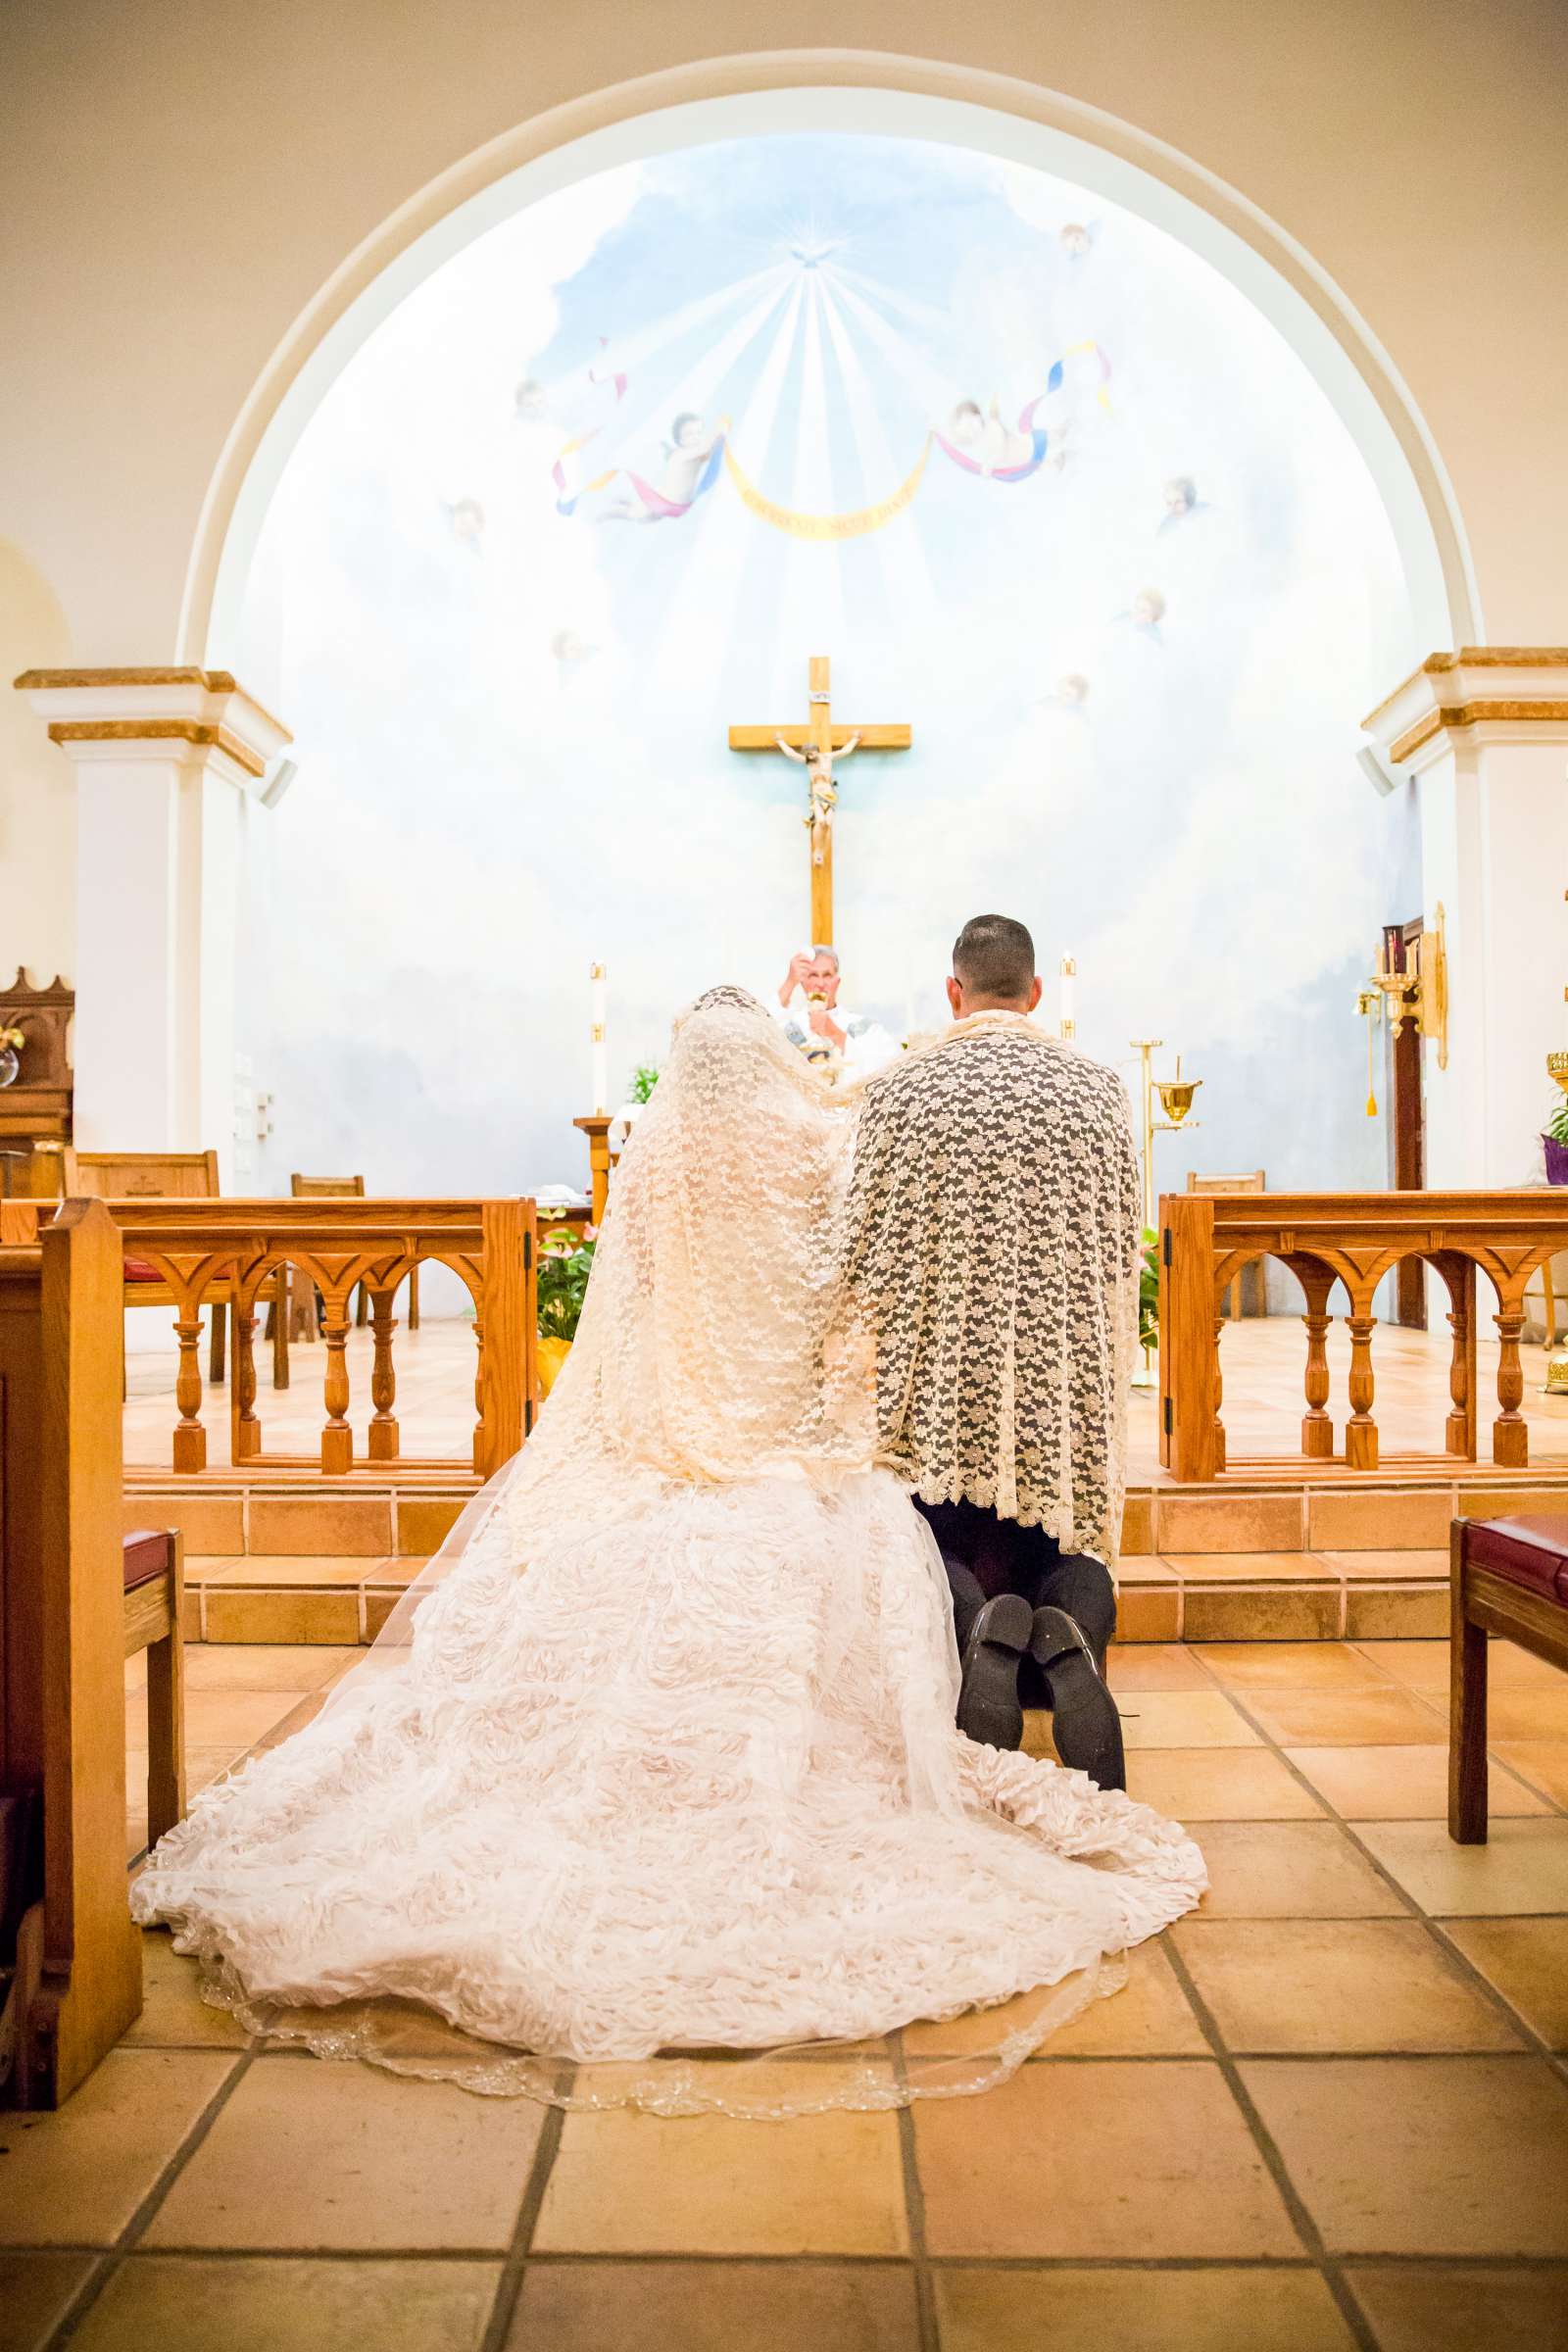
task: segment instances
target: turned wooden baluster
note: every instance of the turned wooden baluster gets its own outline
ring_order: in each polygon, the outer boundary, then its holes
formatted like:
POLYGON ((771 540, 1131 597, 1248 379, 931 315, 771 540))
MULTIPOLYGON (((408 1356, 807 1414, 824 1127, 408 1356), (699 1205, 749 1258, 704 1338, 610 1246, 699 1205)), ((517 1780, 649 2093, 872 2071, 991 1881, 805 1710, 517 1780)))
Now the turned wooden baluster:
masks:
POLYGON ((1476 1268, 1474 1262, 1450 1252, 1431 1260, 1446 1286, 1451 1304, 1447 1316, 1451 1334, 1449 1371, 1450 1409, 1446 1421, 1446 1452, 1466 1461, 1476 1459, 1476 1268))
POLYGON ((1224 1315, 1216 1314, 1214 1321, 1214 1424, 1215 1467, 1220 1472, 1227 1467, 1227 1436, 1221 1413, 1223 1398, 1223 1361, 1221 1342, 1226 1325, 1224 1315))
POLYGON ((1303 1321, 1308 1338, 1302 1389, 1307 1409, 1301 1421, 1301 1451, 1309 1459, 1333 1459, 1334 1449, 1333 1416, 1325 1409, 1331 1389, 1326 1341, 1333 1319, 1325 1310, 1334 1280, 1333 1274, 1315 1274, 1297 1268, 1306 1300, 1303 1321))
POLYGON ((1521 1468, 1528 1466, 1528 1427, 1519 1409, 1524 1394, 1524 1376, 1519 1351, 1519 1341, 1525 1318, 1522 1297, 1505 1302, 1494 1317, 1501 1342, 1496 1383, 1498 1403, 1502 1408, 1494 1423, 1494 1459, 1498 1467, 1521 1468))
POLYGON ((395 1281, 390 1287, 369 1291, 373 1347, 370 1394, 374 1411, 368 1430, 368 1456, 371 1461, 384 1462, 398 1460, 400 1449, 400 1429, 393 1411, 396 1396, 396 1379, 393 1352, 393 1335, 398 1325, 393 1313, 396 1288, 395 1281))
POLYGON ((199 1355, 202 1326, 199 1300, 187 1297, 181 1300, 181 1312, 174 1325, 180 1350, 174 1397, 181 1417, 173 1432, 172 1467, 176 1473, 195 1473, 205 1469, 207 1456, 207 1434, 200 1418, 204 1392, 199 1355))
POLYGON ((261 1451, 261 1427, 255 1406, 258 1386, 254 1345, 258 1322, 254 1298, 244 1306, 237 1286, 233 1301, 232 1453, 236 1464, 261 1451))
POLYGON ((1352 1311, 1346 1318, 1352 1344, 1348 1388, 1352 1411, 1345 1431, 1345 1458, 1348 1468, 1372 1470, 1378 1467, 1379 1449, 1378 1429, 1371 1410, 1376 1391, 1371 1350, 1371 1337, 1378 1319, 1364 1310, 1371 1305, 1371 1291, 1351 1298, 1352 1311))
POLYGON ((320 1455, 322 1472, 330 1476, 345 1473, 353 1468, 353 1435, 347 1419, 351 1392, 346 1357, 346 1348, 350 1329, 349 1304, 354 1285, 351 1281, 332 1289, 322 1285, 322 1329, 326 1349, 324 1399, 327 1418, 321 1433, 320 1455))

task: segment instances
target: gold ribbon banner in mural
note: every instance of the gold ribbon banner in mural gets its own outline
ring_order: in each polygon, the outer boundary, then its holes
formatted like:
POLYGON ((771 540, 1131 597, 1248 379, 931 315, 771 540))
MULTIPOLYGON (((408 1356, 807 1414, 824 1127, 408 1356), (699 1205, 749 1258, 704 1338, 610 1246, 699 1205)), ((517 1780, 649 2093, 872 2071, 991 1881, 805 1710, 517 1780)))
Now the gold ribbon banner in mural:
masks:
POLYGON ((730 445, 725 445, 724 460, 728 475, 748 509, 768 525, 798 539, 836 542, 876 532, 907 509, 916 494, 927 464, 931 443, 929 433, 914 466, 893 495, 875 505, 840 514, 813 514, 783 507, 763 496, 743 471, 730 445))

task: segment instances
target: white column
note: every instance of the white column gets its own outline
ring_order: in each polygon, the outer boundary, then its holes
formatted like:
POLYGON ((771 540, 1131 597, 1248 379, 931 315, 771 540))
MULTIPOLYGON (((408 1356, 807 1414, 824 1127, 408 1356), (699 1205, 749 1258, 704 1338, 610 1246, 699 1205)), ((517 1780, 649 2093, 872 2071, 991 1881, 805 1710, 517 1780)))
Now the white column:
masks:
POLYGON ((1419 778, 1425 916, 1430 923, 1440 901, 1446 908, 1450 981, 1449 1068, 1440 1073, 1432 1049, 1425 1050, 1429 1186, 1510 1187, 1542 1180, 1539 1135, 1555 1098, 1544 1064, 1548 1052, 1568 1047, 1568 650, 1469 647, 1433 657, 1371 714, 1366 725, 1390 760, 1419 778))
POLYGON ((254 791, 289 734, 224 672, 172 668, 26 672, 17 682, 75 769, 77 789, 77 910, 74 1039, 74 1141, 84 1150, 219 1150, 225 1190, 231 1181, 241 794, 254 791))

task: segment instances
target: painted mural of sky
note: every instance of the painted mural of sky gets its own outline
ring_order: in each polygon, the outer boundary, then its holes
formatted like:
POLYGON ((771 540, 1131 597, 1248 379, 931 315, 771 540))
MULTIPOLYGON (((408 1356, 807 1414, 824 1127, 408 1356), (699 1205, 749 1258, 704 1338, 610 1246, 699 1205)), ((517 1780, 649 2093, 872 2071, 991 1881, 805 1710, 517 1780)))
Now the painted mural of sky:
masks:
POLYGON ((1081 1043, 1124 1065, 1130 1037, 1162 1035, 1204 1079, 1200 1129, 1161 1173, 1267 1165, 1272 1183, 1380 1181, 1385 1142, 1362 1112, 1364 1045, 1349 1006, 1379 923, 1419 908, 1409 811, 1375 799, 1353 766, 1354 716, 1412 649, 1394 543, 1371 482, 1337 416, 1274 329, 1217 273, 1159 230, 1061 180, 936 144, 840 134, 725 141, 605 174, 531 207, 444 265, 370 338, 323 403, 290 462, 258 559, 247 621, 249 674, 268 677, 301 744, 301 780, 256 840, 254 922, 271 984, 252 993, 253 1059, 276 1095, 278 1166, 356 1157, 379 1188, 519 1186, 576 1176, 591 958, 610 962, 614 1077, 660 1053, 674 1006, 715 978, 774 987, 806 925, 807 857, 798 769, 724 749, 730 721, 804 717, 807 658, 831 653, 839 714, 912 721, 912 753, 858 756, 840 771, 839 931, 853 1000, 899 1029, 936 1025, 947 947, 967 914, 996 906, 1032 923, 1046 963, 1077 956, 1081 1043))

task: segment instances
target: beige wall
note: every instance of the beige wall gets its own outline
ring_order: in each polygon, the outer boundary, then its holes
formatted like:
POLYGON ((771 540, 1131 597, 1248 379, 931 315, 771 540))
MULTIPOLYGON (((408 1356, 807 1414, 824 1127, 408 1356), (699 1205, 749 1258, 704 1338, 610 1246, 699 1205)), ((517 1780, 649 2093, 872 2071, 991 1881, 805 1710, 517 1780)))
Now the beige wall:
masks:
MULTIPOLYGON (((704 86, 748 86, 747 51, 862 52, 857 60, 811 57, 800 80, 875 76, 875 51, 1019 77, 1122 119, 1238 190, 1298 243, 1360 314, 1406 385, 1453 483, 1493 643, 1567 639, 1560 552, 1568 542, 1568 471, 1561 460, 1560 401, 1568 361, 1561 256, 1568 250, 1568 179, 1561 135, 1568 89, 1568 12, 1555 0, 36 0, 0 23, 0 205, 11 275, 0 292, 0 521, 64 612, 66 642, 26 598, 0 612, 0 656, 15 669, 66 653, 88 663, 169 661, 204 500, 245 401, 291 327, 356 247, 429 181, 526 119, 636 77, 729 57, 704 86)), ((52 860, 59 811, 25 823, 52 860)), ((70 962, 69 931, 57 908, 42 922, 70 962)), ((662 98, 703 95, 694 80, 662 98)))
MULTIPOLYGON (((10 985, 20 964, 38 983, 74 974, 76 798, 74 772, 22 696, 5 691, 0 681, 0 986, 10 985)), ((70 658, 70 638, 65 617, 47 583, 15 546, 0 539, 0 656, 15 655, 10 675, 25 661, 40 665, 60 664, 70 658)))
POLYGON ((428 180, 520 121, 603 86, 700 59, 784 48, 882 50, 961 64, 1035 81, 1134 122, 1240 190, 1304 247, 1361 313, 1408 385, 1454 480, 1493 642, 1549 642, 1565 633, 1559 552, 1568 541, 1568 472, 1560 459, 1560 398, 1568 368, 1562 255, 1568 248, 1568 179, 1561 135, 1568 90, 1568 9, 1542 0, 74 0, 4 11, 0 70, 10 117, 0 140, 0 212, 16 274, 0 315, 0 446, 9 474, 3 524, 51 579, 83 661, 167 660, 202 499, 241 404, 289 325, 353 248, 428 180))

